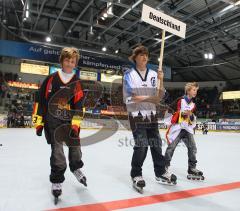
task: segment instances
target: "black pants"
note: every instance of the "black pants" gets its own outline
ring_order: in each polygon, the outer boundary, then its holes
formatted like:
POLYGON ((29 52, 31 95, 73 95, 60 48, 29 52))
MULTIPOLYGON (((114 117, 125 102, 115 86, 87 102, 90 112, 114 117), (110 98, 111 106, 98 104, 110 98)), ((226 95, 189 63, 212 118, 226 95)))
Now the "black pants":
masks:
MULTIPOLYGON (((62 183, 65 179, 64 174, 67 168, 66 159, 63 148, 66 145, 69 149, 68 157, 69 161, 69 165, 71 172, 74 172, 75 170, 83 167, 82 156, 81 150, 80 141, 79 137, 75 138, 70 135, 71 126, 69 122, 64 122, 58 121, 54 120, 56 121, 47 121, 47 123, 44 128, 45 134, 47 141, 51 146, 51 150, 50 165, 51 167, 50 182, 55 183, 62 183)), ((53 119, 49 119, 47 120, 51 120, 53 119)))
POLYGON ((142 176, 142 167, 147 154, 148 149, 149 145, 150 147, 153 163, 155 175, 158 177, 164 173, 165 171, 165 160, 163 155, 162 154, 162 141, 160 137, 159 131, 157 126, 153 126, 155 127, 147 128, 138 128, 133 131, 133 135, 135 143, 134 148, 131 165, 132 167, 131 172, 130 174, 132 178, 138 176, 142 176))
POLYGON ((188 150, 188 167, 191 168, 195 168, 196 166, 197 161, 196 158, 197 149, 196 144, 194 138, 192 134, 183 129, 174 141, 170 144, 168 146, 165 153, 166 165, 169 166, 174 152, 178 143, 182 140, 186 146, 188 150))
MULTIPOLYGON (((50 145, 52 150, 50 160, 51 171, 50 178, 50 182, 55 183, 62 183, 65 179, 64 174, 66 170, 67 167, 66 160, 63 149, 63 144, 57 142, 50 145)), ((69 161, 69 165, 71 172, 73 172, 77 169, 82 168, 83 164, 82 159, 81 161, 82 154, 80 148, 80 146, 76 147, 77 146, 69 146, 69 152, 68 157, 69 161)))

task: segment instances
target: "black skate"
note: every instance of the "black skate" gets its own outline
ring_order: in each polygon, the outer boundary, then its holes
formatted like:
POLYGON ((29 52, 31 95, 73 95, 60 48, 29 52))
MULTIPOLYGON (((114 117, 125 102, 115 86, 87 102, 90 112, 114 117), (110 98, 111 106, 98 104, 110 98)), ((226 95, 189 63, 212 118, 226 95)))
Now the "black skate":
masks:
POLYGON ((62 184, 60 183, 52 183, 52 193, 54 197, 54 204, 56 205, 58 202, 58 198, 62 193, 62 184))
POLYGON ((80 169, 78 169, 73 172, 73 173, 77 179, 80 183, 87 187, 87 183, 86 182, 87 180, 85 176, 80 169))
POLYGON ((158 182, 162 184, 172 185, 176 185, 177 183, 177 179, 176 175, 175 175, 171 173, 169 173, 168 168, 166 168, 165 173, 158 177, 157 176, 155 177, 157 182, 158 182))
POLYGON ((206 178, 203 176, 203 172, 195 168, 189 168, 188 171, 187 179, 192 180, 203 180, 206 178))
POLYGON ((142 194, 143 193, 143 189, 145 186, 146 185, 144 179, 143 180, 142 176, 137 176, 133 178, 132 177, 133 184, 133 188, 138 192, 142 194))

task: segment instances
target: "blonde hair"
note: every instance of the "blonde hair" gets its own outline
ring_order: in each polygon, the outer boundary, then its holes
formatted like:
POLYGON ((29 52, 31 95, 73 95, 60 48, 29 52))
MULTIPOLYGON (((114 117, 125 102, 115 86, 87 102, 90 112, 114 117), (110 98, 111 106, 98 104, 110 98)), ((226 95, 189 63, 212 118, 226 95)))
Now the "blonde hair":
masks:
POLYGON ((191 83, 187 83, 185 86, 185 94, 189 93, 187 92, 189 91, 194 87, 198 89, 199 89, 199 86, 197 82, 189 82, 191 83))
POLYGON ((145 47, 146 46, 140 45, 134 49, 131 56, 129 58, 130 61, 135 62, 136 57, 140 54, 147 54, 145 55, 149 56, 149 52, 147 48, 145 47))
POLYGON ((77 66, 80 56, 78 49, 73 47, 66 47, 62 49, 59 60, 60 62, 60 64, 62 64, 64 59, 67 58, 69 59, 72 58, 76 57, 76 64, 77 66))

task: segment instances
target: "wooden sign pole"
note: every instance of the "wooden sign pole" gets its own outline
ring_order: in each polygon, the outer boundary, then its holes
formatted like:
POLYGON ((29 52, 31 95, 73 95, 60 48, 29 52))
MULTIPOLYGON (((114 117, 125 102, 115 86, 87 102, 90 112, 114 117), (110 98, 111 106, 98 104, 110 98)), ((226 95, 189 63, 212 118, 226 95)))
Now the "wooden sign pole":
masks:
MULTIPOLYGON (((161 43, 160 56, 159 65, 159 69, 163 71, 162 67, 163 65, 163 56, 164 52, 165 38, 165 30, 162 30, 162 39, 161 43)), ((158 78, 157 89, 157 94, 159 93, 160 85, 161 82, 158 78)))

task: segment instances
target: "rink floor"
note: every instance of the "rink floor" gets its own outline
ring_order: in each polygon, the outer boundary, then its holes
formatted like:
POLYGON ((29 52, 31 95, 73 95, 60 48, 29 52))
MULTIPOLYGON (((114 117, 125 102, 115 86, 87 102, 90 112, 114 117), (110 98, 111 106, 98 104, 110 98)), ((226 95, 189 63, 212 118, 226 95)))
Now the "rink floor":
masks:
MULTIPOLYGON (((83 170, 88 179, 88 187, 86 188, 79 184, 68 168, 65 174, 66 179, 63 185, 63 193, 57 206, 54 205, 52 196, 50 191, 51 185, 49 181, 49 175, 50 169, 49 164, 50 146, 45 143, 44 137, 36 137, 33 129, 0 129, 0 211, 53 210, 86 210, 99 211, 115 210, 138 211, 154 210, 175 211, 179 210, 190 211, 240 211, 240 170, 239 166, 240 158, 240 133, 233 133, 211 132, 206 136, 199 133, 195 135, 198 151, 197 157, 199 162, 197 167, 205 173, 206 181, 190 181, 186 179, 187 171, 187 149, 182 143, 177 147, 172 161, 171 171, 177 175, 179 183, 175 186, 166 186, 155 182, 150 150, 143 167, 143 175, 146 181, 146 187, 142 195, 133 190, 129 174, 132 151, 132 136, 130 132, 126 131, 119 131, 107 139, 103 141, 90 145, 82 147, 84 166, 83 170)), ((94 130, 81 130, 81 136, 86 136, 97 132, 94 130)), ((161 131, 163 138, 166 131, 161 131)), ((166 146, 164 143, 163 150, 165 153, 166 146)))

